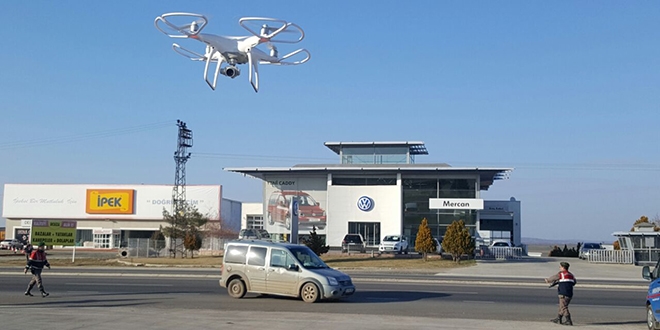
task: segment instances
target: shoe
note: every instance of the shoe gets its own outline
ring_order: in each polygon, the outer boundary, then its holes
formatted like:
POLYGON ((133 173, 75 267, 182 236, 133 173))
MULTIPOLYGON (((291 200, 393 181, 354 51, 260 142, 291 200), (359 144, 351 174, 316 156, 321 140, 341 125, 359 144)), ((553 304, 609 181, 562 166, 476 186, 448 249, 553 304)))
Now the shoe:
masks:
POLYGON ((563 325, 572 326, 573 324, 571 318, 571 316, 569 315, 566 316, 566 320, 563 324, 563 325))
POLYGON ((27 290, 24 294, 27 296, 33 296, 33 294, 32 294, 28 291, 27 290))
POLYGON ((42 297, 46 297, 49 296, 49 293, 48 293, 44 291, 45 292, 41 292, 42 297))
POLYGON ((551 322, 558 324, 563 324, 562 320, 563 316, 562 315, 558 315, 558 317, 554 319, 551 320, 551 322))

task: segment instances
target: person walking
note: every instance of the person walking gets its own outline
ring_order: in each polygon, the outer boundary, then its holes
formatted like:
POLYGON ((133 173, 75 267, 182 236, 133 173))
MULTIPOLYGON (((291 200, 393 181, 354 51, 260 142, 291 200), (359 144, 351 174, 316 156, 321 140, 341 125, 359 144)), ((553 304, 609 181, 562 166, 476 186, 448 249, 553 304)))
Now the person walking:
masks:
POLYGON ((27 243, 23 249, 23 253, 24 253, 26 258, 26 262, 30 262, 29 261, 30 256, 34 249, 32 244, 29 242, 27 242, 27 243))
POLYGON ((570 265, 568 262, 560 262, 560 270, 557 274, 545 279, 545 283, 553 283, 550 287, 554 286, 558 286, 559 308, 558 317, 550 321, 554 323, 572 326, 573 325, 570 313, 568 307, 573 296, 573 288, 577 281, 576 280, 574 275, 568 271, 570 265), (561 319, 565 316, 565 321, 561 319))
POLYGON ((50 269, 50 265, 47 259, 45 251, 45 242, 40 242, 37 249, 32 251, 28 260, 24 273, 30 270, 32 275, 33 275, 31 280, 28 285, 27 289, 24 294, 27 296, 33 296, 31 291, 35 284, 37 285, 41 293, 42 297, 46 297, 50 294, 45 291, 42 280, 41 275, 44 266, 50 269))

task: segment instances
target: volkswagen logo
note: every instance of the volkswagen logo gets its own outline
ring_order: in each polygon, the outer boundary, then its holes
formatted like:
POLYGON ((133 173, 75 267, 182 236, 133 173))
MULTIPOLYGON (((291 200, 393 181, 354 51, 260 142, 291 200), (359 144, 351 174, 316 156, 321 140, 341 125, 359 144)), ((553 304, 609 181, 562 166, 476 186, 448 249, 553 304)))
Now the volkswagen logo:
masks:
POLYGON ((361 210, 366 212, 371 210, 372 209, 374 205, 374 200, 367 196, 363 196, 358 199, 357 204, 358 208, 361 210))

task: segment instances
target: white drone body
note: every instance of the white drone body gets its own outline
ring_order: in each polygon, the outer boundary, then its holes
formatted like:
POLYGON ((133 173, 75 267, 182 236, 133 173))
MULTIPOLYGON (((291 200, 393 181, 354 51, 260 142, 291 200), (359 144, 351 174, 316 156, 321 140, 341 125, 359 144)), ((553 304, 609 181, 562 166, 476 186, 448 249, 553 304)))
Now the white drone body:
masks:
POLYGON ((248 64, 249 74, 249 80, 256 93, 259 89, 259 64, 272 65, 297 65, 307 62, 311 55, 306 49, 299 49, 280 57, 274 43, 298 43, 304 39, 304 31, 296 24, 277 19, 258 17, 244 17, 239 20, 239 24, 253 35, 247 36, 223 36, 212 34, 200 33, 209 22, 204 15, 189 13, 167 13, 156 18, 154 22, 156 28, 171 38, 180 38, 197 40, 206 44, 205 53, 201 54, 182 47, 176 43, 172 44, 174 51, 194 61, 205 61, 204 78, 211 89, 215 90, 219 74, 235 79, 240 73, 240 69, 235 65, 248 64), (292 33, 296 36, 288 40, 282 36, 274 38, 282 33, 292 33), (270 50, 268 54, 256 47, 265 43, 270 50), (211 63, 216 63, 212 81, 209 75, 211 63), (174 20, 185 20, 189 22, 182 25, 176 25, 174 20), (277 25, 277 27, 270 27, 268 23, 277 25), (260 24, 259 32, 254 31, 260 24))

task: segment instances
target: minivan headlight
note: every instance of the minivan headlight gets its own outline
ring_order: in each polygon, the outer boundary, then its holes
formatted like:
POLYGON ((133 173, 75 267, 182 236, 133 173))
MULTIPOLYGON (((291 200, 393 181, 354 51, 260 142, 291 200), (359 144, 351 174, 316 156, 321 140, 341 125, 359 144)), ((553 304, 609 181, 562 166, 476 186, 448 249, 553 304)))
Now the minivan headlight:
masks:
POLYGON ((332 277, 327 277, 327 278, 329 285, 331 285, 335 286, 339 284, 336 278, 332 277))

